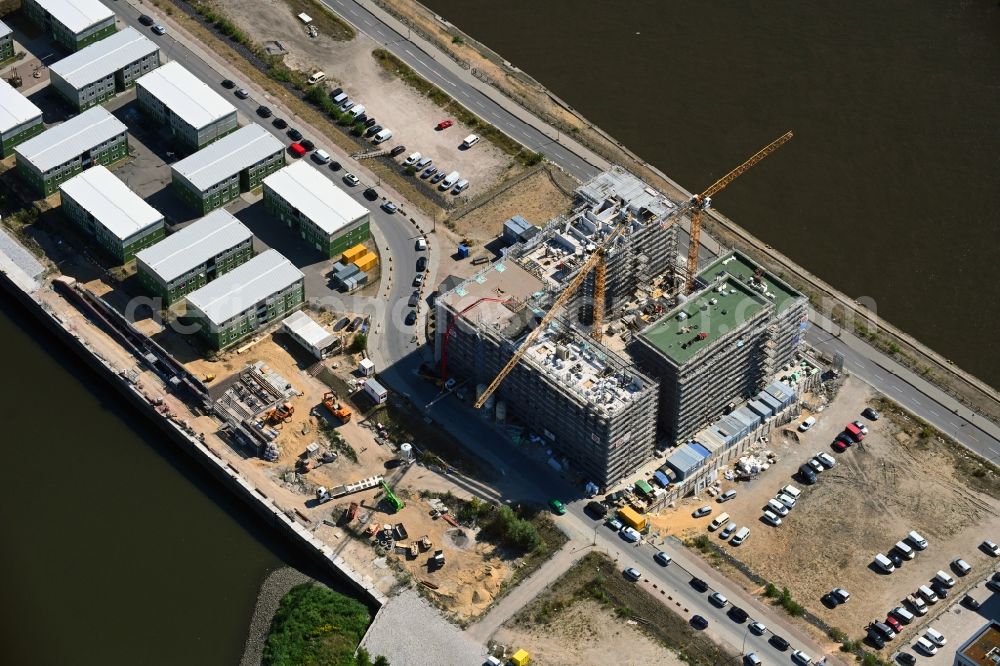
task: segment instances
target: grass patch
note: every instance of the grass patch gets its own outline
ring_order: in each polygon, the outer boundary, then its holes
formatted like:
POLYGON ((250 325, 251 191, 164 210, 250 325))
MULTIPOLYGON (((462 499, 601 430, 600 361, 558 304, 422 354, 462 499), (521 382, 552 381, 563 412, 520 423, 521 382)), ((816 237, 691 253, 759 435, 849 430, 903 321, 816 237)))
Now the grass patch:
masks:
POLYGON ((775 601, 776 605, 780 606, 790 615, 794 617, 798 617, 803 615, 805 610, 804 607, 793 599, 787 587, 783 588, 779 591, 775 585, 768 583, 765 589, 764 596, 775 601))
MULTIPOLYGON (((338 41, 351 41, 356 35, 355 29, 342 19, 315 0, 284 0, 296 17, 299 13, 307 13, 313 20, 313 24, 317 27, 321 34, 329 36, 338 41)), ((305 24, 302 29, 305 30, 305 24)))
MULTIPOLYGON (((364 649, 354 654, 371 621, 368 609, 357 601, 317 584, 306 583, 292 588, 281 600, 272 622, 265 646, 262 661, 263 666, 296 666, 304 664, 327 664, 339 666, 372 666, 372 661, 364 649)), ((376 666, 388 666, 389 662, 382 656, 373 661, 376 666)))
POLYGON ((482 137, 522 164, 532 166, 544 160, 543 154, 528 149, 493 126, 483 121, 439 88, 422 77, 386 49, 375 49, 371 54, 385 71, 396 77, 428 98, 460 122, 468 126, 482 137))
POLYGON ((677 653, 680 658, 693 666, 710 666, 737 663, 736 657, 728 653, 705 636, 693 630, 684 618, 666 608, 660 600, 634 584, 624 579, 617 564, 603 553, 590 552, 519 612, 508 622, 522 626, 550 625, 558 620, 561 613, 579 600, 593 600, 605 607, 621 620, 636 620, 636 628, 667 648, 677 653))

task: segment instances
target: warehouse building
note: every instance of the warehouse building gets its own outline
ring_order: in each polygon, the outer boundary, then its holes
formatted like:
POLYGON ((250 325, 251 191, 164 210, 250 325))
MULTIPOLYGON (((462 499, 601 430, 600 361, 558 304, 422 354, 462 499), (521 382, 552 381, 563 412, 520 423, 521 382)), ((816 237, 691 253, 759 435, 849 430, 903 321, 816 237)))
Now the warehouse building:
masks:
POLYGON ((158 122, 169 127, 174 137, 184 146, 192 150, 198 150, 238 128, 236 109, 211 88, 174 60, 137 79, 137 100, 141 109, 158 122))
POLYGON ((136 255, 137 270, 141 283, 148 292, 160 296, 166 305, 172 304, 211 281, 251 259, 253 255, 253 233, 226 210, 217 210, 185 227, 136 255))
POLYGON ((0 20, 0 62, 6 61, 14 57, 15 51, 12 29, 0 20))
POLYGON ((43 119, 41 110, 5 80, 0 77, 0 147, 2 147, 2 157, 7 158, 13 151, 15 146, 44 131, 43 119))
POLYGON ((299 308, 304 301, 304 275, 281 254, 274 249, 268 250, 187 296, 188 314, 200 324, 200 333, 214 349, 224 349, 255 333, 290 312, 299 308))
POLYGON ((131 190, 104 166, 97 165, 73 177, 61 184, 61 209, 66 216, 96 240, 98 244, 121 263, 129 262, 137 252, 156 243, 165 236, 164 217, 131 190))
POLYGON ((57 190, 60 184, 85 169, 97 164, 110 165, 128 155, 127 127, 100 105, 69 119, 65 122, 49 129, 15 147, 18 172, 45 197, 57 190))
POLYGON ((103 40, 92 44, 50 66, 50 81, 58 93, 78 110, 83 110, 100 103, 131 87, 137 78, 160 66, 160 51, 156 44, 131 27, 127 28, 103 40))
POLYGON ((284 144, 256 123, 251 123, 173 165, 172 170, 172 182, 179 195, 202 214, 219 207, 260 185, 264 178, 284 167, 284 144))
POLYGON ((22 7, 28 18, 40 28, 52 35, 55 41, 71 51, 76 51, 92 43, 100 40, 114 33, 116 29, 114 12, 98 0, 23 0, 22 7))
POLYGON ((351 247, 369 238, 369 211, 315 169, 303 162, 297 162, 263 179, 265 205, 269 212, 293 229, 298 231, 302 239, 329 258, 336 256, 351 247))
POLYGON ((325 359, 331 351, 339 350, 341 343, 341 339, 329 332, 320 324, 307 314, 300 310, 290 315, 282 321, 282 330, 319 360, 325 359))

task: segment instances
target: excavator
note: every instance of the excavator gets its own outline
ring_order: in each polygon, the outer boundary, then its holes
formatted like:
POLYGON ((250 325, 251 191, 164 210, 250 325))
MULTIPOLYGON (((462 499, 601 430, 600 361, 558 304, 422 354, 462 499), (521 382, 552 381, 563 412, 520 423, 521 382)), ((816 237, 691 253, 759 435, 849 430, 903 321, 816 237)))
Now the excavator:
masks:
POLYGON ((343 423, 350 421, 352 417, 352 411, 341 403, 336 400, 336 395, 332 392, 327 392, 323 395, 322 402, 325 408, 343 423))
POLYGON ((263 415, 264 421, 269 425, 276 425, 289 421, 294 413, 294 407, 290 402, 286 402, 271 409, 263 415))

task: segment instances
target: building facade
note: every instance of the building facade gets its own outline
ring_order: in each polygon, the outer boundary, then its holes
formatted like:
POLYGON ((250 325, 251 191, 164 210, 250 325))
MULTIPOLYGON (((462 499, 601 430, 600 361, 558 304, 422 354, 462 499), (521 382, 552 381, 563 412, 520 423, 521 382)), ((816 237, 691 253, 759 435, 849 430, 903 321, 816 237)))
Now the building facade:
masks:
POLYGON ((97 165, 62 183, 60 187, 62 212, 82 230, 94 239, 99 246, 121 263, 127 263, 141 250, 155 244, 165 237, 164 217, 132 191, 104 166, 97 165))
POLYGON ((368 239, 370 235, 369 211, 358 203, 315 169, 303 162, 297 162, 278 171, 263 180, 265 206, 270 213, 300 235, 301 239, 328 258, 335 257, 351 247, 368 239))
POLYGON ((146 249, 136 254, 136 266, 140 282, 147 291, 162 298, 165 305, 173 304, 192 292, 250 260, 253 256, 253 234, 238 220, 227 211, 217 210, 146 249))
POLYGON ((22 7, 28 18, 40 28, 51 34, 54 40, 70 51, 77 51, 116 32, 115 14, 99 0, 23 0, 22 7))
POLYGON ((187 296, 188 316, 199 325, 200 334, 213 349, 225 349, 263 329, 292 311, 301 307, 304 301, 304 275, 282 255, 274 250, 268 250, 187 296))
POLYGON ((4 62, 14 57, 15 51, 12 29, 0 20, 0 62, 4 62))
POLYGON ((7 157, 13 153, 15 146, 41 133, 45 130, 41 110, 3 79, 0 79, 0 147, 2 147, 2 157, 7 157))
POLYGON ((284 166, 284 144, 256 123, 251 123, 171 166, 173 185, 181 198, 203 214, 220 207, 239 196, 241 192, 247 192, 261 185, 263 179, 284 166))
POLYGON ((57 62, 50 67, 50 81, 59 94, 78 110, 84 110, 100 103, 133 86, 137 78, 160 66, 160 50, 156 44, 130 26, 107 38, 92 44, 57 62))
POLYGON ((155 121, 168 127, 174 137, 185 149, 198 150, 209 144, 238 129, 237 112, 232 105, 176 61, 172 61, 141 77, 136 82, 138 103, 140 108, 155 121))
POLYGON ((81 171, 97 164, 110 165, 128 155, 127 127, 101 106, 96 106, 18 145, 14 149, 17 159, 17 168, 22 177, 44 197, 55 192, 61 184, 81 171))

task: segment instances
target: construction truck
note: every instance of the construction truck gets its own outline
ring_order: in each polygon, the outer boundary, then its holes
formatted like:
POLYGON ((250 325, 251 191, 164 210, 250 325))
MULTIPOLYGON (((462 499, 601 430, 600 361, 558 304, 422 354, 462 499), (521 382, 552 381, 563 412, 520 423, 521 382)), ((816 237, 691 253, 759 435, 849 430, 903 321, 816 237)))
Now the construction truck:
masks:
POLYGON ((443 550, 438 549, 440 550, 436 550, 429 562, 429 568, 432 570, 436 570, 440 569, 444 567, 445 561, 443 550))
POLYGON ((343 423, 350 421, 352 417, 352 411, 341 403, 336 400, 336 395, 332 392, 326 392, 323 397, 322 401, 325 408, 338 419, 343 423))
POLYGON ((294 413, 294 407, 290 402, 286 402, 267 411, 263 417, 265 422, 269 425, 276 425, 289 421, 294 413))
POLYGON ((420 547, 422 551, 429 551, 433 545, 431 541, 427 535, 425 535, 420 538, 418 542, 420 547))
POLYGON ((317 487, 315 492, 316 498, 317 503, 321 504, 331 500, 332 498, 326 487, 321 486, 317 487))
POLYGON ((386 500, 390 503, 395 513, 405 507, 405 503, 396 496, 394 494, 389 486, 383 480, 380 482, 385 493, 386 500))
POLYGON ((619 509, 617 513, 618 516, 621 521, 641 532, 646 529, 647 523, 645 516, 640 514, 631 507, 626 506, 619 509))

